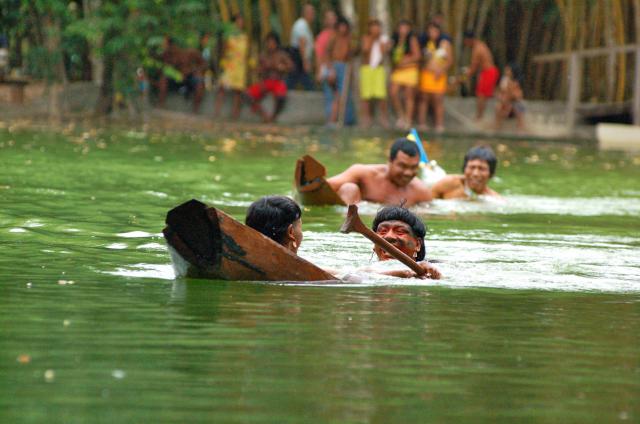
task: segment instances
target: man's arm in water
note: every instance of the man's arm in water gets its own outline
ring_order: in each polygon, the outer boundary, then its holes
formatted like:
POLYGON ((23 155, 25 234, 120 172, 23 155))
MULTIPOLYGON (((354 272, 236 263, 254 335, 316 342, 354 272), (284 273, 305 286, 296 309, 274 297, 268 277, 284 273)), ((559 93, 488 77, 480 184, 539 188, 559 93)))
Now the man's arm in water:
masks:
POLYGON ((422 261, 417 264, 427 272, 421 276, 418 276, 414 271, 410 270, 395 270, 379 272, 380 274, 402 278, 408 278, 429 279, 438 280, 442 278, 440 271, 434 266, 428 262, 422 261))
POLYGON ((460 180, 459 176, 453 175, 449 175, 444 177, 438 181, 433 185, 431 189, 432 195, 434 199, 441 199, 445 198, 446 194, 459 188, 460 184, 460 180))

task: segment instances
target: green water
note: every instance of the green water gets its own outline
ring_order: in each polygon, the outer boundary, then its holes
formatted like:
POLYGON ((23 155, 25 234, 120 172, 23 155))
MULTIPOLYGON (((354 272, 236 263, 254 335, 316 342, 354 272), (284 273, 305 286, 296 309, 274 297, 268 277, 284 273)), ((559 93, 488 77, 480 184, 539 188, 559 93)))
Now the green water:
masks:
MULTIPOLYGON (((640 155, 599 152, 591 145, 484 140, 499 152, 500 164, 493 187, 505 195, 506 203, 439 202, 416 209, 429 225, 428 251, 446 277, 440 283, 369 277, 359 284, 327 287, 288 286, 252 283, 175 280, 160 232, 167 210, 194 196, 241 218, 249 202, 266 193, 290 194, 295 157, 310 151, 334 173, 354 162, 380 162, 393 135, 377 139, 348 134, 294 132, 268 136, 244 132, 216 136, 149 134, 141 130, 32 131, 4 128, 0 136, 0 422, 270 422, 428 422, 439 423, 462 422, 639 422, 640 410, 640 155)), ((324 266, 349 269, 370 265, 371 245, 359 236, 337 234, 344 208, 305 208, 302 256, 324 266)), ((479 140, 450 139, 429 144, 429 153, 450 172, 458 170, 463 152, 479 140)), ((362 205, 364 220, 369 223, 377 205, 362 205)))

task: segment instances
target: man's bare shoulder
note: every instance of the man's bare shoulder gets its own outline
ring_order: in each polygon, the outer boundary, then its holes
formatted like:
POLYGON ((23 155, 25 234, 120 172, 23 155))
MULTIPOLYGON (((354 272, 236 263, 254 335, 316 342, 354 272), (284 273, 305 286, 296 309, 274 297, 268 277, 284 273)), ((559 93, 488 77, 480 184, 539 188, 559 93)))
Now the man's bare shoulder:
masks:
POLYGON ((433 190, 440 189, 449 190, 457 188, 463 185, 463 175, 447 175, 438 181, 432 186, 433 190))
POLYGON ((462 175, 447 175, 435 183, 431 188, 432 192, 434 198, 444 198, 449 193, 453 191, 464 187, 462 175))

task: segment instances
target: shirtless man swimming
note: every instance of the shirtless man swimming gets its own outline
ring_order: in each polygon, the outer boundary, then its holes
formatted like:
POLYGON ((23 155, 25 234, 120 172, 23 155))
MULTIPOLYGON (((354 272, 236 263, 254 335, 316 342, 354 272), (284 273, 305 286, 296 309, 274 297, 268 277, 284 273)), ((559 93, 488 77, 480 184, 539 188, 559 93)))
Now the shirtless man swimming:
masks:
POLYGON ((465 74, 465 78, 469 79, 477 72, 479 73, 476 85, 475 93, 477 98, 477 103, 476 120, 481 120, 486 107, 487 99, 493 97, 493 93, 499 78, 499 72, 493 60, 493 56, 486 43, 476 38, 472 31, 468 31, 464 33, 464 45, 471 48, 471 63, 465 74))
POLYGON ((500 196, 497 192, 488 187, 488 183, 495 173, 497 165, 497 160, 493 151, 489 147, 483 146, 471 148, 465 156, 462 169, 463 175, 450 175, 446 176, 433 185, 432 189, 433 197, 440 199, 470 199, 479 195, 492 196, 500 196))
POLYGON ((364 200, 384 204, 400 204, 404 202, 407 207, 422 202, 429 202, 432 198, 431 190, 417 177, 420 159, 418 147, 414 142, 404 138, 395 140, 390 150, 388 164, 354 164, 345 171, 327 180, 332 189, 341 197, 346 204, 354 204, 364 200))

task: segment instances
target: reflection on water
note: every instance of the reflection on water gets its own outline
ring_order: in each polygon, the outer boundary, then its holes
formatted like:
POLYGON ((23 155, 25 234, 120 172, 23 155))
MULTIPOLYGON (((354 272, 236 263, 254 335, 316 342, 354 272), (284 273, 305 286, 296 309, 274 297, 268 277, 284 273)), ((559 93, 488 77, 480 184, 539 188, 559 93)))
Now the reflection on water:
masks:
MULTIPOLYGON (((637 422, 640 417, 640 261, 639 196, 640 158, 559 145, 520 142, 493 144, 501 159, 494 187, 504 195, 504 202, 435 201, 431 206, 415 208, 428 224, 427 257, 437 260, 445 279, 437 282, 367 275, 362 282, 328 287, 175 279, 161 232, 166 211, 189 198, 203 199, 242 220, 247 204, 263 194, 290 193, 294 160, 310 150, 334 173, 357 161, 372 163, 383 157, 387 140, 308 135, 271 141, 250 133, 216 140, 202 135, 185 136, 96 130, 86 136, 0 131, 0 405, 0 422, 637 422)), ((345 207, 306 207, 303 215, 304 237, 300 255, 321 266, 355 272, 373 265, 371 243, 360 236, 338 234, 345 207)), ((463 153, 476 140, 447 140, 429 145, 429 154, 448 170, 457 170, 463 153)), ((360 213, 370 223, 379 206, 364 203, 360 213)))

